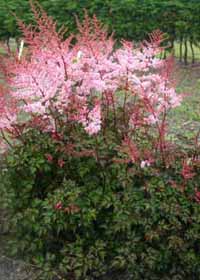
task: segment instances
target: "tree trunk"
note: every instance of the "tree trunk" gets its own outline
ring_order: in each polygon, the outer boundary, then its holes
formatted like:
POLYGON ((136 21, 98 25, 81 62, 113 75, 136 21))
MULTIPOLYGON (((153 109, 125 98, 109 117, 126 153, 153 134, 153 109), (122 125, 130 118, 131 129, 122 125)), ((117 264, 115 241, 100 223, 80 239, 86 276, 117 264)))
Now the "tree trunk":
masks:
POLYGON ((182 36, 180 40, 179 53, 179 62, 182 62, 183 58, 183 39, 182 36))
POLYGON ((196 63, 195 62, 195 56, 194 51, 193 44, 192 40, 188 41, 190 42, 190 46, 192 54, 192 64, 196 63))
POLYGON ((187 39, 185 39, 184 42, 185 49, 184 52, 185 50, 184 55, 184 64, 187 65, 188 63, 188 52, 187 39))
POLYGON ((20 41, 19 38, 17 38, 15 39, 16 43, 17 51, 19 52, 20 45, 20 41))
POLYGON ((164 50, 163 59, 166 59, 167 53, 165 48, 164 50))
POLYGON ((171 53, 174 57, 175 53, 174 44, 174 39, 171 39, 171 43, 170 41, 171 47, 171 53))
POLYGON ((6 38, 6 45, 8 53, 12 52, 11 51, 9 42, 10 40, 10 38, 6 38))

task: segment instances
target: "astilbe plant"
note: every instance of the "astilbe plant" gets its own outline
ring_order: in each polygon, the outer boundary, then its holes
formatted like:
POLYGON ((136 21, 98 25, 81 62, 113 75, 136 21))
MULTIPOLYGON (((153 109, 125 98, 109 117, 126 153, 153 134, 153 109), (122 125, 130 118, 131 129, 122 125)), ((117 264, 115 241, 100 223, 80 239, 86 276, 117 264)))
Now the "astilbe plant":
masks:
MULTIPOLYGON (((115 42, 113 36, 109 36, 95 16, 91 19, 85 13, 85 19, 82 24, 77 20, 79 34, 70 36, 63 40, 64 30, 56 31, 56 25, 38 5, 32 7, 36 21, 36 26, 26 26, 19 20, 19 25, 22 31, 25 44, 24 50, 9 56, 1 58, 1 72, 5 74, 3 78, 8 86, 1 91, 1 131, 5 138, 5 134, 10 138, 22 139, 24 131, 33 126, 52 135, 59 135, 61 140, 66 130, 69 135, 73 135, 81 125, 87 134, 94 139, 101 136, 107 144, 109 140, 107 134, 113 131, 119 152, 126 144, 127 160, 134 161, 137 157, 138 161, 146 160, 144 149, 140 146, 141 138, 148 143, 148 148, 154 158, 154 152, 159 152, 164 160, 166 145, 165 141, 166 125, 166 115, 169 110, 179 105, 181 98, 175 91, 172 81, 170 81, 171 59, 164 61, 157 58, 161 49, 160 44, 163 39, 162 32, 156 31, 150 35, 150 39, 135 47, 132 42, 122 41, 121 48, 115 48, 115 42)), ((73 139, 73 144, 77 140, 73 139)), ((67 144, 71 144, 69 139, 67 144)))
MULTIPOLYGON (((146 41, 136 45, 132 42, 122 41, 120 47, 116 47, 113 35, 109 36, 104 28, 94 15, 92 19, 85 12, 85 18, 82 23, 77 19, 79 33, 65 38, 64 28, 57 31, 55 22, 36 4, 32 8, 36 21, 36 26, 26 26, 23 22, 19 21, 23 36, 24 47, 18 52, 0 58, 0 73, 5 85, 0 87, 0 127, 2 138, 1 148, 9 154, 6 174, 9 191, 14 190, 10 199, 14 217, 14 224, 18 225, 17 235, 22 243, 20 250, 30 255, 31 262, 39 263, 48 274, 48 269, 52 268, 60 275, 60 279, 97 279, 102 275, 111 275, 117 271, 132 273, 132 279, 160 279, 168 274, 173 276, 175 270, 187 276, 194 272, 198 274, 195 262, 190 261, 190 252, 197 263, 197 246, 189 232, 191 222, 195 229, 196 223, 191 221, 191 213, 199 214, 199 187, 194 178, 198 178, 199 160, 198 155, 188 156, 185 151, 176 151, 167 134, 167 113, 181 103, 181 96, 175 92, 173 76, 173 59, 162 60, 158 59, 164 35, 159 31, 153 32, 146 41)), ((43 279, 58 279, 50 276, 43 279)))

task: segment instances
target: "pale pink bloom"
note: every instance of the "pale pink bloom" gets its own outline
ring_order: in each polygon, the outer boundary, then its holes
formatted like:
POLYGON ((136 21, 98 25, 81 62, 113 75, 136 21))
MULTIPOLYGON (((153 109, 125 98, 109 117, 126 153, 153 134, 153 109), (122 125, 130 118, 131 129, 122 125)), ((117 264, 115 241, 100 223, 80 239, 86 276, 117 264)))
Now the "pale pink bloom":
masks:
POLYGON ((158 117, 152 114, 150 115, 149 116, 145 118, 145 121, 149 124, 154 124, 158 122, 159 121, 158 117))
POLYGON ((141 162, 140 166, 143 170, 143 168, 148 167, 151 165, 150 161, 146 160, 144 160, 142 161, 141 162))
POLYGON ((100 131, 101 127, 101 107, 99 102, 98 102, 93 109, 89 112, 88 117, 88 121, 86 127, 85 125, 85 130, 91 135, 96 134, 100 131))
MULTIPOLYGON (((168 80, 168 75, 163 75, 160 70, 165 69, 165 62, 155 57, 160 51, 159 42, 160 44, 159 33, 150 43, 145 42, 137 48, 130 42, 123 41, 121 47, 116 49, 114 45, 115 42, 112 37, 108 37, 107 33, 98 26, 96 19, 87 19, 84 24, 79 23, 80 34, 76 35, 76 43, 72 44, 73 35, 64 40, 56 31, 56 26, 53 21, 45 16, 42 20, 38 20, 37 32, 30 27, 21 26, 28 56, 24 51, 19 61, 17 52, 15 58, 3 57, 0 65, 9 85, 9 89, 0 88, 0 128, 6 131, 19 122, 19 117, 22 111, 28 112, 29 120, 39 117, 38 123, 43 123, 42 127, 43 131, 52 133, 56 131, 57 121, 61 121, 63 127, 67 127, 70 123, 81 125, 89 135, 94 135, 100 132, 106 112, 113 112, 115 107, 116 113, 125 109, 128 129, 146 125, 155 126, 164 112, 179 105, 181 100, 168 80), (126 91, 127 99, 123 98, 126 91), (8 99, 13 101, 8 103, 8 99)), ((129 154, 134 154, 134 145, 129 142, 129 154)), ((133 162, 135 155, 130 157, 133 162)))
POLYGON ((83 55, 83 53, 80 49, 77 54, 77 60, 80 60, 83 55))
POLYGON ((43 115, 45 112, 45 106, 42 105, 41 102, 34 102, 34 103, 26 105, 23 106, 23 110, 26 112, 35 113, 43 115))

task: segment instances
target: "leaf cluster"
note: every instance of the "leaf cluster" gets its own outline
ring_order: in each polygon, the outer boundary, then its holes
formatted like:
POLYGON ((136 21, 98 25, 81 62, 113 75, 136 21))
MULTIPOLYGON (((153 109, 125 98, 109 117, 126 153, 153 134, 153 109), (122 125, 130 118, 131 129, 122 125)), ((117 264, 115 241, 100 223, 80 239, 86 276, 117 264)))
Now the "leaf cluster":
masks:
MULTIPOLYGON (((184 186, 184 190, 180 187, 185 183, 180 174, 182 163, 177 159, 173 166, 165 170, 160 166, 141 168, 133 164, 128 167, 117 163, 99 165, 95 159, 91 157, 78 158, 68 156, 58 150, 58 142, 54 140, 46 133, 40 133, 36 130, 30 130, 26 136, 26 142, 17 146, 8 156, 6 166, 3 173, 4 187, 7 192, 7 201, 10 214, 12 216, 11 225, 15 238, 10 244, 13 254, 20 254, 42 271, 41 279, 112 279, 118 279, 117 275, 123 279, 189 279, 193 277, 198 280, 199 270, 199 252, 200 208, 194 197, 194 189, 198 184, 198 175, 184 186), (58 166, 58 161, 61 157, 65 163, 63 167, 58 166), (48 160, 47 153, 52 155, 48 160)), ((103 145, 100 140, 99 146, 103 145)))

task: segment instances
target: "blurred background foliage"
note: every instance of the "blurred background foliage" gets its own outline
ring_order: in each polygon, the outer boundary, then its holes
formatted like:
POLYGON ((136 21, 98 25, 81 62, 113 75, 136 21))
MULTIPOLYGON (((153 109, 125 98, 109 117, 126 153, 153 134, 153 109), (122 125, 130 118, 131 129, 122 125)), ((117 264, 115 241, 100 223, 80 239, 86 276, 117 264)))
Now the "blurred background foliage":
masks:
MULTIPOLYGON (((114 31, 116 40, 122 38, 135 41, 143 40, 151 30, 159 29, 166 33, 167 41, 170 50, 175 51, 180 60, 188 64, 188 56, 193 64, 198 57, 200 36, 200 1, 196 0, 107 0, 40 0, 38 1, 47 12, 51 16, 57 21, 58 26, 65 25, 68 29, 68 33, 76 32, 76 25, 75 14, 81 19, 84 13, 85 8, 89 15, 96 14, 99 19, 108 27, 109 32, 114 31)), ((0 40, 8 42, 10 38, 20 38, 20 34, 14 14, 21 19, 28 23, 32 22, 32 15, 29 0, 0 0, 0 40)))

